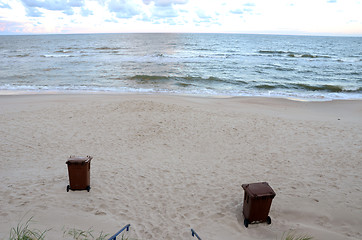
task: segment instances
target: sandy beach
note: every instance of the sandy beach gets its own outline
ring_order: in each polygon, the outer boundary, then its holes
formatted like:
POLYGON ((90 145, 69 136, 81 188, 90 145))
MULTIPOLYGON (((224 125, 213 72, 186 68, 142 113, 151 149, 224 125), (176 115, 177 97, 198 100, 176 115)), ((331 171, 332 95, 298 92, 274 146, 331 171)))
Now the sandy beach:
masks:
POLYGON ((194 229, 202 239, 246 239, 281 239, 282 235, 289 231, 312 236, 316 239, 362 239, 362 100, 352 100, 321 102, 305 102, 273 98, 217 98, 158 95, 108 94, 68 95, 54 94, 50 95, 18 95, 0 96, 0 239, 7 239, 11 228, 17 225, 21 219, 33 217, 35 221, 31 226, 40 230, 51 229, 46 235, 48 239, 63 239, 64 229, 76 228, 85 230, 91 227, 95 233, 103 232, 113 234, 126 224, 132 224, 128 235, 133 239, 192 239, 190 228, 194 229), (267 181, 276 193, 270 210, 271 224, 252 224, 246 229, 243 224, 242 206, 244 194, 240 184, 267 181), (66 161, 70 155, 93 156, 91 164, 91 191, 65 191, 69 183, 66 161))

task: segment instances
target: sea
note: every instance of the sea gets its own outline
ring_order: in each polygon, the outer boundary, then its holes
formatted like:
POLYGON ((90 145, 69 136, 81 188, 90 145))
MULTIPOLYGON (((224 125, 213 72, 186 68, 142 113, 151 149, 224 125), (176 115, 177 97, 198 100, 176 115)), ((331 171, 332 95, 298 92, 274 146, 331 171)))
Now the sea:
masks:
POLYGON ((71 34, 49 35, 22 35, 0 36, 0 94, 15 93, 122 93, 167 94, 225 97, 244 96, 278 97, 314 101, 325 101, 337 99, 362 99, 362 37, 298 36, 273 35, 231 34, 139 33, 131 34, 71 34))

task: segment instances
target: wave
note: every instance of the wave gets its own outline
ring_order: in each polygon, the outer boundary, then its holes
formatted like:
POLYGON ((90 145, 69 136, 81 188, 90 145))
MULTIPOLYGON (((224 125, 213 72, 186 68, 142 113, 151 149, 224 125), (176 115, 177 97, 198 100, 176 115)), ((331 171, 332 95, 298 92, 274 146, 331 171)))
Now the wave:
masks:
POLYGON ((73 51, 69 49, 62 49, 64 50, 58 50, 54 52, 56 53, 72 53, 73 51))
POLYGON ((263 84, 257 84, 253 86, 253 88, 261 90, 289 89, 290 90, 297 89, 306 91, 334 93, 361 93, 362 91, 362 87, 357 88, 353 89, 349 89, 338 85, 312 85, 299 83, 287 84, 286 85, 274 83, 267 83, 263 84))
POLYGON ((47 68, 43 69, 44 72, 50 72, 48 71, 58 70, 62 68, 52 67, 47 68))
POLYGON ((291 52, 280 51, 268 50, 259 50, 258 53, 265 54, 282 54, 293 53, 291 52))
POLYGON ((309 53, 305 54, 297 54, 291 53, 287 55, 288 57, 297 58, 333 58, 330 56, 323 55, 319 55, 307 54, 309 53))
POLYGON ((276 84, 275 85, 271 84, 259 84, 261 85, 256 85, 255 88, 260 89, 268 90, 277 89, 286 89, 289 88, 284 85, 276 84))
POLYGON ((332 58, 332 57, 324 55, 320 55, 304 54, 288 54, 288 57, 297 58, 332 58))
POLYGON ((167 76, 148 75, 137 75, 127 78, 130 80, 135 80, 147 82, 148 81, 153 81, 157 80, 158 81, 163 80, 167 80, 171 78, 167 76))
POLYGON ((299 89, 302 89, 310 91, 319 91, 336 92, 342 92, 343 90, 344 89, 340 86, 330 85, 322 85, 318 86, 305 84, 300 84, 300 83, 298 84, 294 84, 295 87, 299 89))
POLYGON ((283 71, 281 72, 290 71, 295 71, 295 69, 293 68, 283 67, 280 66, 275 68, 277 71, 283 71))
MULTIPOLYGON (((133 80, 139 82, 137 83, 146 84, 152 84, 157 83, 161 84, 162 83, 169 82, 176 85, 184 86, 202 85, 225 84, 236 85, 238 86, 247 84, 247 82, 238 80, 234 80, 222 79, 217 77, 211 76, 207 78, 190 76, 168 76, 148 75, 137 75, 126 78, 129 80, 133 80)), ((113 80, 122 80, 119 78, 115 79, 113 80)))
POLYGON ((331 58, 331 56, 325 55, 316 55, 309 53, 300 53, 288 51, 284 51, 264 50, 260 50, 257 52, 261 54, 278 55, 283 55, 294 58, 331 58))
POLYGON ((93 49, 98 50, 119 50, 124 49, 126 48, 116 47, 97 47, 93 49))
POLYGON ((53 58, 68 57, 75 57, 71 55, 57 55, 47 54, 43 54, 45 55, 41 55, 41 57, 49 58, 53 58))
POLYGON ((224 80, 217 77, 213 77, 211 76, 207 78, 198 77, 186 76, 188 77, 184 77, 180 78, 183 79, 196 82, 199 81, 217 82, 225 82, 224 80))
POLYGON ((188 76, 184 77, 168 76, 149 75, 137 75, 130 77, 127 79, 134 80, 148 81, 161 80, 159 81, 168 80, 181 80, 194 81, 203 80, 218 81, 222 81, 221 79, 214 77, 205 78, 188 76))
POLYGON ((181 82, 179 83, 174 84, 181 87, 190 87, 195 85, 193 84, 181 82))
POLYGON ((330 93, 343 93, 341 92, 348 93, 359 93, 362 91, 362 87, 355 89, 347 89, 341 86, 337 85, 317 85, 299 84, 292 84, 293 88, 301 89, 309 91, 332 92, 330 93))
MULTIPOLYGON (((320 55, 305 54, 303 54, 300 56, 297 57, 305 58, 331 58, 330 56, 320 55)), ((298 56, 294 56, 296 57, 298 56)))
POLYGON ((26 54, 19 54, 10 56, 8 57, 12 57, 21 58, 30 56, 30 54, 28 53, 24 53, 26 54))
MULTIPOLYGON (((198 86, 197 84, 185 83, 175 83, 171 88, 152 86, 112 86, 114 87, 98 85, 72 85, 74 84, 56 85, 52 86, 50 85, 17 85, 8 84, 0 85, 0 95, 7 94, 25 94, 30 92, 39 93, 55 93, 59 92, 72 93, 95 93, 99 92, 120 93, 144 93, 151 94, 155 93, 184 94, 191 94, 213 96, 254 96, 277 97, 290 97, 304 99, 311 101, 326 101, 334 99, 361 99, 362 95, 362 87, 355 90, 345 90, 341 92, 305 91, 296 91, 292 89, 286 91, 275 86, 271 84, 263 84, 253 89, 249 88, 250 87, 240 89, 238 88, 228 88, 220 89, 210 86, 198 86)), ((285 86, 280 86, 283 88, 290 89, 285 86)))

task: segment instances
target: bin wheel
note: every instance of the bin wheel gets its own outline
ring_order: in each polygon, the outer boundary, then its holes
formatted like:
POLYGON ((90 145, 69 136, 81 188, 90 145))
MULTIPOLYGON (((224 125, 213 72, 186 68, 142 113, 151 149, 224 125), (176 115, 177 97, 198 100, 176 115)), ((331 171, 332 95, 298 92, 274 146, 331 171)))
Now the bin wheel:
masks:
POLYGON ((248 219, 244 219, 244 225, 247 229, 249 224, 249 223, 248 219))
POLYGON ((271 224, 271 219, 269 215, 266 220, 267 224, 271 224))
POLYGON ((67 192, 69 192, 70 188, 69 184, 68 186, 67 184, 67 190, 66 188, 67 192))
POLYGON ((90 186, 87 186, 86 189, 89 193, 90 190, 90 186))

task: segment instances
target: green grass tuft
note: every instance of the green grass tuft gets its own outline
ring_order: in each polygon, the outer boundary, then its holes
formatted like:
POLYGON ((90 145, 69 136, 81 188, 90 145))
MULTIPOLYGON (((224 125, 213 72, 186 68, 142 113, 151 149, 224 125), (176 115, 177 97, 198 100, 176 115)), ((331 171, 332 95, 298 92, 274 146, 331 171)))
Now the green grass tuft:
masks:
POLYGON ((15 227, 12 228, 11 227, 9 240, 44 240, 45 238, 45 233, 50 230, 46 230, 42 232, 38 230, 31 230, 30 231, 29 226, 33 218, 32 216, 31 218, 24 223, 22 223, 23 219, 22 218, 19 224, 15 227))
POLYGON ((311 240, 314 238, 308 235, 297 235, 297 234, 293 232, 289 232, 289 234, 288 232, 285 238, 283 233, 282 240, 311 240))
POLYGON ((98 237, 94 237, 92 233, 93 233, 93 230, 91 228, 85 231, 83 230, 72 228, 74 229, 66 230, 63 233, 63 237, 67 236, 70 237, 75 240, 106 240, 108 235, 109 234, 105 234, 102 232, 100 233, 98 237))

